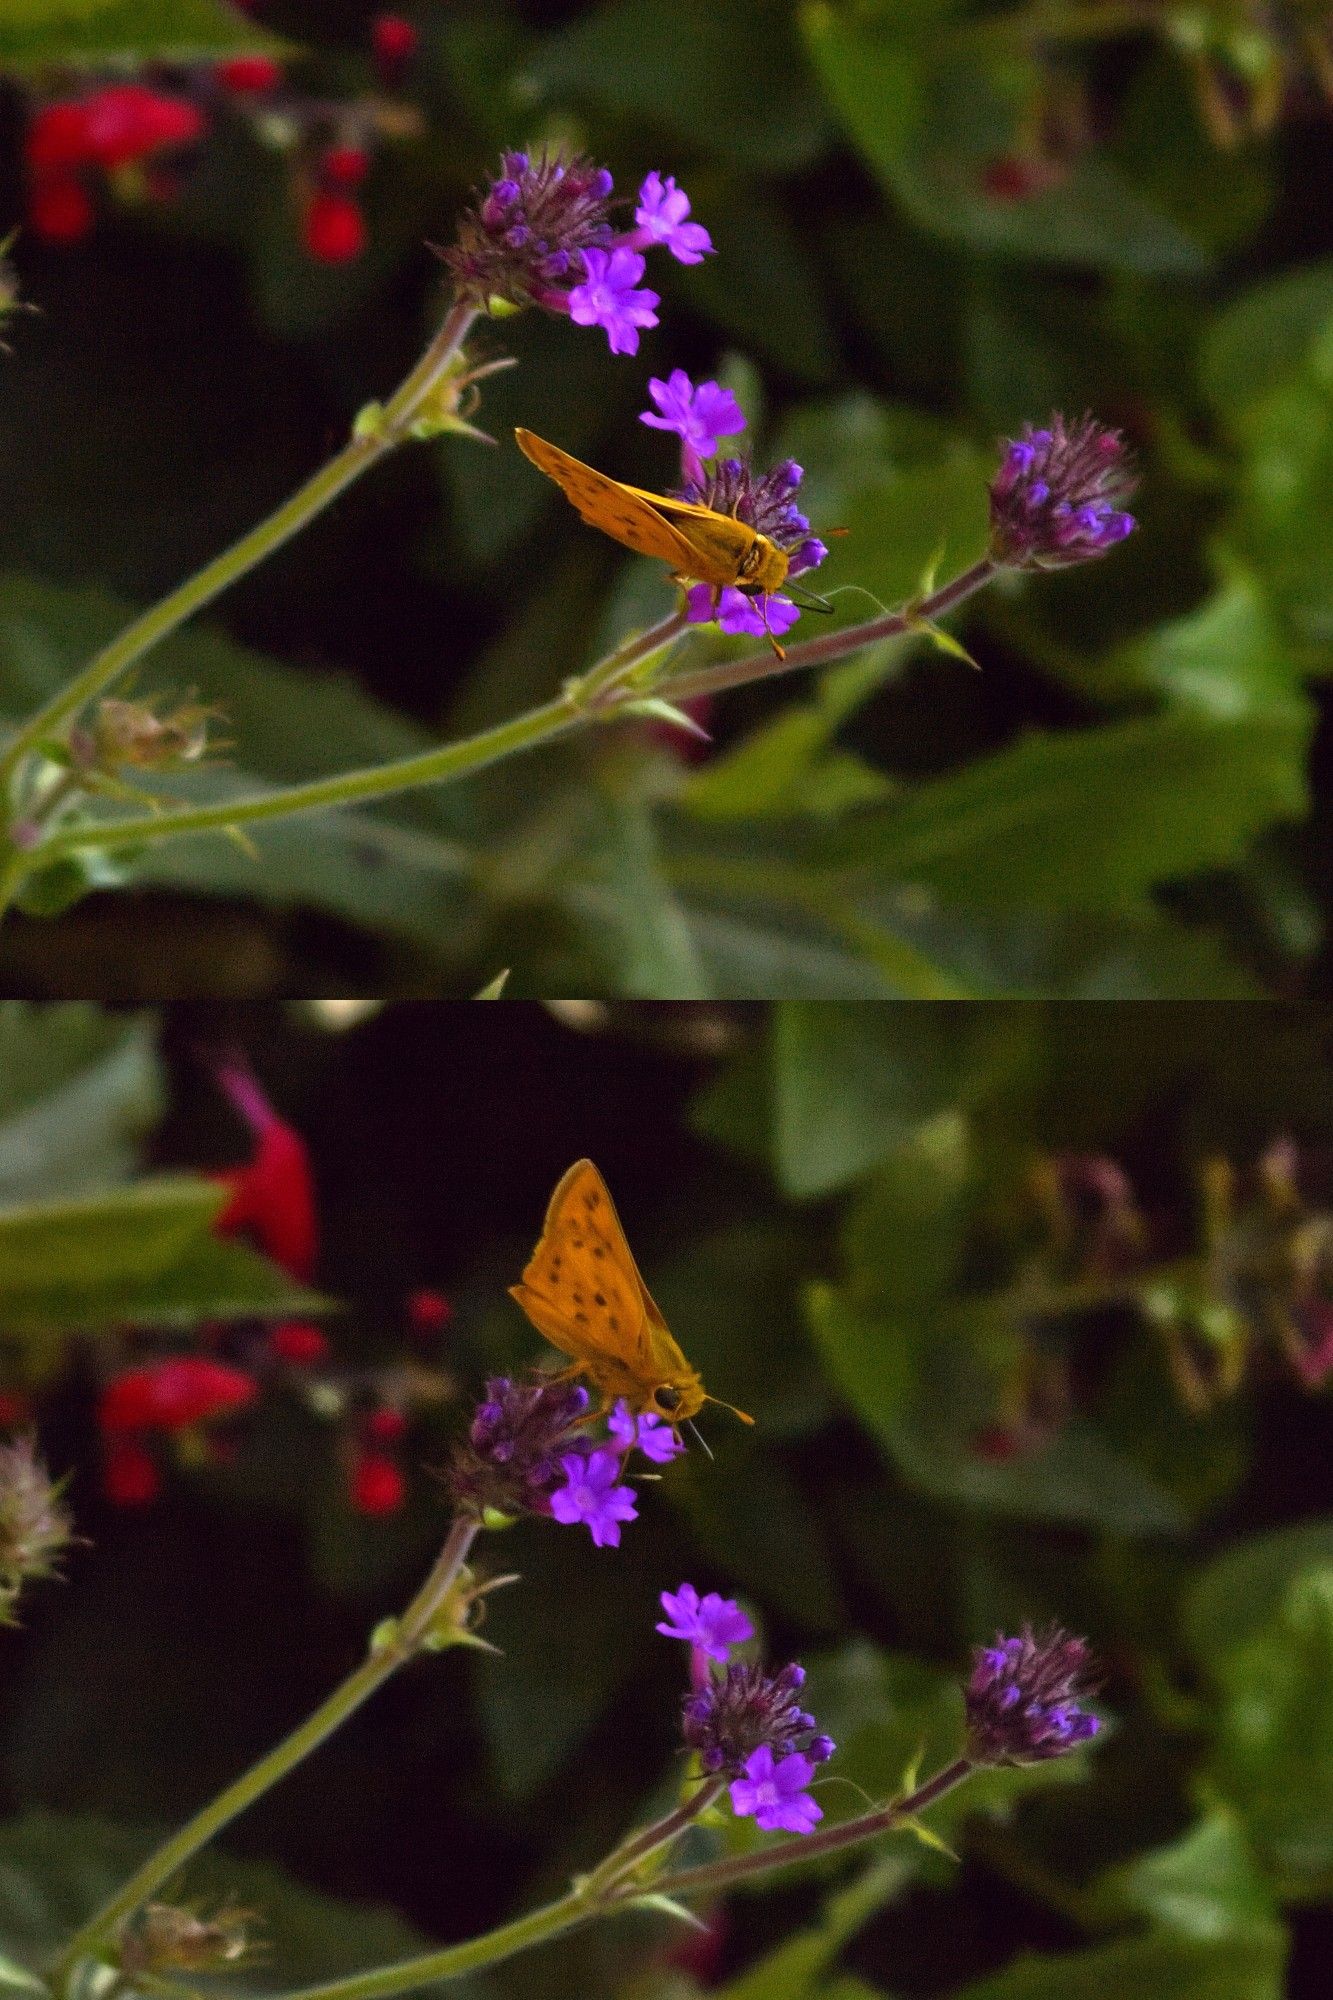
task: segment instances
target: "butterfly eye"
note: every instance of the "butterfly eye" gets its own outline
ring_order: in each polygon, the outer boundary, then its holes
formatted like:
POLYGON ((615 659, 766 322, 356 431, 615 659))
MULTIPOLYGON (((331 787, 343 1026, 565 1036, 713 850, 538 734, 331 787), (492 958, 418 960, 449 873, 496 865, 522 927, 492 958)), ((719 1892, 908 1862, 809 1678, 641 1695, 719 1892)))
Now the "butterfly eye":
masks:
POLYGON ((680 1393, 674 1388, 668 1385, 661 1385, 654 1392, 654 1402, 657 1408, 666 1412, 672 1412, 677 1408, 680 1402, 680 1393))

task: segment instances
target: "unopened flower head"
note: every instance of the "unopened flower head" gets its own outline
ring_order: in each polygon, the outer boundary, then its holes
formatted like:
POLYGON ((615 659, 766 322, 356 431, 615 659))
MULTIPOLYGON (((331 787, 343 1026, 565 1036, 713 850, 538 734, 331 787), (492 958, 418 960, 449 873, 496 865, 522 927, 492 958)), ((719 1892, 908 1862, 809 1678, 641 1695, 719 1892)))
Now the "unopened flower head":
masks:
POLYGON ((485 1396, 477 1408, 467 1433, 457 1446, 446 1478, 457 1505, 478 1520, 487 1516, 550 1515, 552 1494, 566 1479, 562 1461, 580 1445, 589 1407, 588 1391, 577 1384, 538 1379, 523 1382, 497 1376, 487 1381, 485 1396))
POLYGON ((686 1698, 682 1714, 682 1732, 687 1745, 698 1753, 705 1773, 741 1776, 750 1754, 764 1745, 776 1758, 798 1752, 816 1764, 833 1754, 832 1741, 819 1731, 814 1717, 800 1706, 798 1697, 805 1680, 804 1669, 793 1663, 772 1672, 755 1663, 733 1662, 686 1698))
POLYGON ((1010 567, 1047 569, 1080 563, 1104 554, 1133 531, 1136 520, 1122 508, 1136 485, 1121 434, 1086 415, 1070 425, 1056 412, 1045 427, 1024 426, 1020 438, 1010 443, 990 487, 991 552, 996 561, 1010 567))
POLYGON ((234 1968, 253 1953, 252 1914, 229 1904, 207 1917, 195 1909, 151 1901, 126 1921, 119 1934, 117 1955, 121 1972, 131 1977, 161 1978, 176 1973, 204 1974, 234 1968))
POLYGON ((59 1486, 52 1481, 30 1438, 20 1437, 0 1446, 0 1623, 13 1623, 13 1607, 24 1582, 56 1575, 58 1559, 74 1538, 71 1518, 59 1499, 59 1486))
POLYGON ((1059 1756, 1097 1735, 1100 1720, 1080 1705, 1092 1691, 1092 1657, 1086 1642, 1054 1626, 1039 1637, 1026 1625, 1018 1637, 997 1636, 994 1646, 975 1649, 972 1672, 965 1689, 969 1757, 978 1764, 1024 1764, 1059 1756))
POLYGON ((612 225, 613 177, 589 158, 509 151, 502 155, 501 171, 462 216, 456 245, 442 253, 463 299, 490 313, 532 305, 568 315, 577 325, 602 327, 613 353, 637 353, 640 331, 656 325, 660 295, 640 284, 646 269, 644 252, 660 246, 684 263, 696 263, 713 248, 705 228, 687 219, 691 203, 672 178, 651 173, 642 185, 631 229, 612 225))

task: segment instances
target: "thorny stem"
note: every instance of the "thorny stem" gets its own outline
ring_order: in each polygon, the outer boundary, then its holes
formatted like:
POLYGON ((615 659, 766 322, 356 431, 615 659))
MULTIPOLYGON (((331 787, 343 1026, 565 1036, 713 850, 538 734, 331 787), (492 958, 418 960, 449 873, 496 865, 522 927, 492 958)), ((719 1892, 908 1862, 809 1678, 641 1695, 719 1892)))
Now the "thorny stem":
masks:
POLYGON ((278 509, 158 603, 136 618, 20 729, 0 758, 0 794, 4 794, 18 765, 69 718, 183 622, 305 527, 358 477, 406 439, 412 424, 453 365, 477 316, 473 307, 455 302, 424 354, 384 407, 378 423, 356 432, 346 446, 278 509))
POLYGON ((617 1909, 631 1907, 643 1894, 677 1897, 723 1889, 735 1881, 840 1849, 901 1825, 944 1795, 976 1768, 966 1759, 959 1759, 907 1796, 879 1810, 819 1834, 802 1837, 707 1866, 654 1877, 647 1887, 626 1877, 622 1869, 631 1854, 637 1861, 672 1837, 704 1808, 704 1792, 716 1797, 716 1789, 705 1786, 686 1805, 618 1848, 600 1867, 557 1900, 478 1937, 392 1965, 278 1996, 276 2000, 382 2000, 487 1967, 617 1909))
POLYGON ((328 1738, 377 1689, 419 1651, 462 1568, 478 1530, 477 1524, 461 1517, 455 1520, 435 1565, 389 1637, 305 1721, 159 1847, 72 1938, 51 1975, 52 1990, 61 1997, 68 1992, 71 1975, 81 1960, 98 1955, 121 1923, 178 1872, 224 1826, 246 1809, 328 1738))
MULTIPOLYGON (((648 692, 674 703, 839 660, 864 646, 928 626, 993 579, 1000 566, 986 557, 930 595, 896 611, 788 649, 781 660, 769 649, 648 684, 646 691, 624 678, 635 665, 673 638, 683 623, 677 612, 632 639, 549 702, 471 737, 382 765, 199 808, 186 808, 137 818, 76 824, 57 832, 21 859, 22 870, 35 869, 82 849, 110 850, 140 846, 178 835, 217 832, 316 809, 349 805, 471 776, 509 754, 552 741, 590 723, 610 721, 648 692)), ((0 877, 0 912, 3 908, 4 881, 0 877)))

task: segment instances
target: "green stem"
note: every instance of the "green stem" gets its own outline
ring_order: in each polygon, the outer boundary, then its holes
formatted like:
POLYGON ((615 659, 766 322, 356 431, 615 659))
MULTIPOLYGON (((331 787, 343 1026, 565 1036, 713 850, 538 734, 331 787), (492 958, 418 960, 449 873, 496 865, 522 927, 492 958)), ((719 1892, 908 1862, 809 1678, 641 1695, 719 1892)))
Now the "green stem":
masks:
POLYGON ((439 1558, 390 1639, 365 1660, 303 1723, 159 1847, 71 1939, 52 1974, 53 1990, 62 1995, 78 1961, 96 1955, 123 1919, 137 1909, 222 1828, 278 1782, 331 1735, 371 1695, 417 1652, 459 1574, 478 1531, 476 1523, 460 1517, 454 1521, 439 1558))
POLYGON ((81 672, 20 729, 0 759, 0 795, 7 793, 10 779, 22 760, 129 666, 201 608, 301 530, 356 479, 405 439, 416 416, 451 368, 477 315, 471 305, 455 303, 422 357, 385 406, 380 421, 357 436, 276 511, 176 589, 137 618, 87 664, 81 672))
MULTIPOLYGON (((57 832, 22 858, 23 871, 40 869, 61 856, 91 847, 103 850, 140 846, 178 835, 215 832, 311 810, 357 804, 424 786, 466 778, 509 754, 551 741, 593 721, 606 721, 641 697, 641 689, 624 681, 623 674, 676 635, 682 615, 677 612, 628 643, 553 700, 472 737, 387 764, 204 807, 182 809, 132 819, 80 823, 57 832), (603 671, 614 661, 616 680, 608 687, 603 671)), ((994 578, 998 567, 986 558, 925 599, 898 611, 788 649, 780 661, 770 649, 652 684, 652 691, 674 702, 838 660, 868 644, 917 629, 949 611, 994 578)))
MULTIPOLYGON (((739 1881, 825 1856, 902 1826, 965 1780, 977 1768, 970 1759, 962 1756, 912 1792, 878 1809, 817 1833, 796 1837, 783 1843, 657 1877, 653 1884, 654 1893, 673 1898, 723 1891, 739 1881)), ((633 1889, 622 1889, 621 1896, 632 1895, 633 1889)))
MULTIPOLYGON (((383 2000, 491 1966, 595 1918, 630 1906, 645 1893, 644 1885, 626 1880, 624 1869, 676 1836, 719 1792, 722 1780, 703 1785, 684 1805, 617 1849, 599 1868, 556 1901, 472 1939, 387 1966, 278 1996, 278 2000, 383 2000)), ((976 1768, 966 1759, 958 1760, 900 1801, 834 1828, 703 1867, 658 1876, 649 1884, 654 1895, 673 1896, 715 1892, 738 1880, 832 1852, 892 1829, 933 1803, 976 1768)))

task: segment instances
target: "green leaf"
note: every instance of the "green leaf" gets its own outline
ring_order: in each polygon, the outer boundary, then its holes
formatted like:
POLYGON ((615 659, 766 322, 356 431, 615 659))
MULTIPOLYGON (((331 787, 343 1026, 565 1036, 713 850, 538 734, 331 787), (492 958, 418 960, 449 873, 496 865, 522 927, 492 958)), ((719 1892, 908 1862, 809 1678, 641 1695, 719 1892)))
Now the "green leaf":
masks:
POLYGON ((1212 1778, 1243 1819, 1250 1837, 1285 1894, 1325 1895, 1333 1884, 1333 1565, 1300 1575, 1289 1587, 1273 1619, 1247 1639, 1208 1661, 1208 1670, 1223 1695, 1212 1778))
MULTIPOLYGON (((828 132, 791 31, 789 7, 774 0, 613 0, 545 41, 521 76, 525 96, 591 102, 695 144, 707 153, 780 173, 808 163, 822 147, 828 132)), ((686 180, 698 220, 712 228, 714 213, 698 175, 686 180)))
POLYGON ((989 67, 954 46, 931 51, 893 18, 873 23, 834 10, 825 0, 812 0, 801 11, 807 46, 827 97, 868 163, 918 226, 984 251, 1024 258, 1165 275, 1199 275, 1210 261, 1201 245, 1099 151, 1074 162, 1057 184, 1020 202, 993 201, 984 190, 989 161, 1019 144, 1023 111, 1040 81, 1020 59, 989 67))
POLYGON ((826 1991, 823 1981, 843 1948, 881 1907, 894 1900, 909 1883, 913 1869, 905 1857, 891 1848, 875 1857, 851 1882, 828 1897, 818 1922, 790 1937, 742 1973, 714 1990, 717 2000, 810 2000, 826 1991))
POLYGON ((0 1325, 29 1344, 30 1365, 41 1367, 70 1335, 126 1324, 167 1325, 195 1323, 207 1317, 274 1316, 318 1310, 324 1303, 244 1245, 216 1240, 209 1233, 226 1196, 221 1185, 182 1178, 162 1177, 110 1192, 0 1210, 0 1325))
POLYGON ((1238 569, 1197 610, 1164 625, 1125 648, 1104 665, 1109 682, 1119 673, 1174 707, 1189 709, 1221 723, 1256 715, 1296 719, 1304 708, 1302 667, 1284 637, 1263 589, 1255 578, 1238 569))
POLYGON ((66 1196, 127 1178, 136 1165, 139 1138, 155 1123, 162 1110, 162 1082, 155 1051, 156 1028, 151 1017, 119 1019, 89 1005, 27 1006, 12 1002, 0 1007, 0 1203, 31 1197, 66 1196))
POLYGON ((112 59, 138 62, 153 60, 180 61, 245 52, 279 52, 284 45, 222 0, 7 0, 0 21, 0 67, 24 68, 100 62, 112 59))
POLYGON ((1294 703, 1280 712, 1223 721, 1197 713, 1171 713, 1060 736, 1036 734, 955 774, 922 785, 890 806, 857 816, 827 844, 852 867, 964 905, 1109 910, 1129 908, 1152 885, 1237 860, 1260 831, 1275 822, 1299 818, 1308 805, 1304 764, 1312 727, 1308 707, 1294 703))
MULTIPOLYGON (((206 1851, 191 1861, 185 1880, 187 1899, 211 1908, 228 1901, 256 1914, 264 1953, 253 1969, 228 1974, 227 1990, 260 1993, 327 1980, 429 1950, 427 1939, 388 1908, 335 1900, 305 1888, 272 1866, 206 1851)), ((36 1809, 0 1828, 0 1932, 21 1959, 39 1966, 50 1962, 72 1931, 116 1890, 156 1843, 151 1834, 114 1827, 95 1817, 57 1815, 36 1809)), ((422 1990, 474 2000, 487 1989, 474 1978, 422 1990)))
POLYGON ((1210 1560, 1192 1580, 1181 1604, 1182 1633, 1198 1661, 1204 1664, 1230 1646, 1247 1642, 1273 1623, 1292 1585, 1304 1575, 1333 1564, 1333 1518, 1304 1521, 1244 1540, 1210 1560))
POLYGON ((1207 1942, 1249 1933, 1270 1934, 1280 1928, 1275 1896, 1259 1870, 1241 1820, 1233 1813, 1215 1806, 1181 1837, 1167 1846, 1151 1849, 1101 1879, 1094 1894, 1097 1910, 1113 1922, 1127 1914, 1145 1917, 1158 1927, 1207 1942))
POLYGON ((1267 1933, 1209 1941, 1177 1936, 1165 1931, 1071 1955, 1048 1956, 1023 1955, 995 1976, 960 1988, 956 2000, 1117 2000, 1128 1994, 1152 1995, 1152 2000, 1281 2000, 1286 1952, 1285 1934, 1277 1927, 1267 1933))
POLYGON ((991 1046, 990 1023, 960 1008, 876 1009, 792 1002, 778 1008, 774 1018, 773 1049, 776 1171, 784 1191, 798 1199, 826 1194, 858 1177, 909 1139, 921 1127, 974 1090, 991 1046))
POLYGON ((1200 382, 1206 397, 1219 412, 1234 414, 1268 397, 1277 384, 1301 370, 1323 329, 1333 322, 1333 259, 1282 272, 1243 293, 1213 319, 1200 348, 1200 382))

